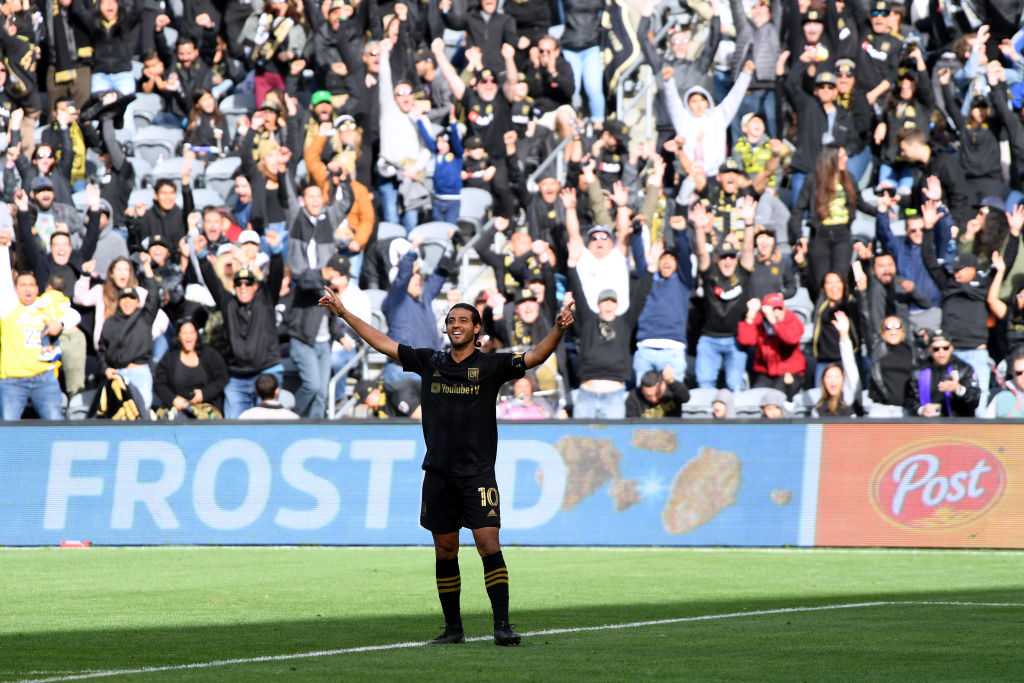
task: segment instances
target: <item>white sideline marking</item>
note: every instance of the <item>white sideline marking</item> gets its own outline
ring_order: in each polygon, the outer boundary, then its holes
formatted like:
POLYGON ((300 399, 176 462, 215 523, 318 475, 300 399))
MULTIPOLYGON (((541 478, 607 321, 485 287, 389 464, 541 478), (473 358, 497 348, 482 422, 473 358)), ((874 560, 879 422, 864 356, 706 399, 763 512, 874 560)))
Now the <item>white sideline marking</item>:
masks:
MULTIPOLYGON (((1024 607, 1022 603, 995 603, 948 601, 876 601, 830 605, 794 607, 696 616, 624 623, 542 630, 522 633, 522 637, 528 637, 632 628, 743 617, 886 606, 954 606, 977 607, 1024 607)), ((401 649, 427 646, 425 640, 300 653, 219 660, 178 665, 97 671, 89 671, 68 675, 46 678, 23 679, 13 683, 50 683, 108 677, 210 668, 231 665, 313 658, 355 653, 401 649)), ((492 635, 466 638, 467 642, 479 642, 492 640, 492 635)))

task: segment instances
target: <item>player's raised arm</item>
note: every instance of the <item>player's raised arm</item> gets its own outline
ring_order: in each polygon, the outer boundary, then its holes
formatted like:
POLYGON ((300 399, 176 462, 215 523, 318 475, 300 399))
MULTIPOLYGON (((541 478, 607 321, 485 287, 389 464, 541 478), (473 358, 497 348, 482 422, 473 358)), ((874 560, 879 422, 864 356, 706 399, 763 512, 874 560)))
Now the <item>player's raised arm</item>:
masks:
POLYGON ((329 308, 333 314, 339 317, 373 348, 379 352, 384 354, 398 361, 398 343, 346 309, 337 295, 329 288, 325 287, 325 293, 318 301, 319 306, 329 308))
POLYGON ((524 360, 528 369, 544 363, 555 349, 563 334, 574 322, 573 314, 569 306, 565 306, 556 318, 555 324, 545 337, 535 347, 524 354, 524 360))

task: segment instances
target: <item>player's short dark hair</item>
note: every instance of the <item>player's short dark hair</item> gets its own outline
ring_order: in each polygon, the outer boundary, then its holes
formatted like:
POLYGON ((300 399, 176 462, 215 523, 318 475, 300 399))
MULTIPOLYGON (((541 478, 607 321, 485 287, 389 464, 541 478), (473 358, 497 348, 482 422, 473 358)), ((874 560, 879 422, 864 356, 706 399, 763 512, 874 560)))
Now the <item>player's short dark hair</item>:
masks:
POLYGON ((273 374, 261 374, 257 379, 255 385, 257 396, 263 401, 273 399, 278 388, 278 380, 273 374))
POLYGON ((470 311, 472 320, 475 325, 477 324, 482 325, 482 319, 478 310, 470 304, 462 302, 459 302, 451 307, 446 315, 446 319, 457 308, 463 308, 470 311))
POLYGON ((165 178, 161 178, 155 182, 154 187, 154 193, 158 192, 165 186, 170 186, 177 191, 177 188, 174 182, 169 179, 165 178))

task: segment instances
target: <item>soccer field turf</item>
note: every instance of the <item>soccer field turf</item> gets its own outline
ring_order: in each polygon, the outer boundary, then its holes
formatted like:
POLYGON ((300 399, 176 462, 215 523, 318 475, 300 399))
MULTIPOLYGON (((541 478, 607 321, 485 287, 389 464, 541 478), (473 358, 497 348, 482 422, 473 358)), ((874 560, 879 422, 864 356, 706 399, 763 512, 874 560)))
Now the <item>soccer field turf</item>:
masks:
POLYGON ((433 554, 430 548, 262 547, 156 547, 150 548, 0 549, 6 592, 0 614, 0 680, 260 680, 474 680, 779 679, 1020 680, 1024 671, 1024 553, 1012 551, 508 548, 504 551, 510 570, 512 619, 525 638, 519 648, 496 648, 490 640, 490 611, 475 550, 463 547, 461 558, 463 616, 468 636, 484 638, 458 646, 421 646, 443 626, 433 580, 433 554))

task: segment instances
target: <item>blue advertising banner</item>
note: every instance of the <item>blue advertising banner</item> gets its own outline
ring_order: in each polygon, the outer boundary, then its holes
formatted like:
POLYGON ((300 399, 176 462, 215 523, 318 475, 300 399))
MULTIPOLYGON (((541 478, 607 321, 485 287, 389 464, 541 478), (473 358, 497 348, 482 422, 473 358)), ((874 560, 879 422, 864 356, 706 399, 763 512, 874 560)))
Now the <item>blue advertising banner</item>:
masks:
MULTIPOLYGON (((107 544, 424 544, 430 537, 418 524, 423 442, 419 425, 341 424, 249 424, 245 425, 0 427, 4 448, 0 471, 0 545, 45 545, 76 540, 107 544)), ((819 427, 802 425, 703 425, 522 423, 501 425, 496 473, 501 493, 502 539, 505 544, 664 545, 806 545, 813 542, 817 478, 806 479, 805 459, 816 473, 817 455, 811 436, 819 427)))

